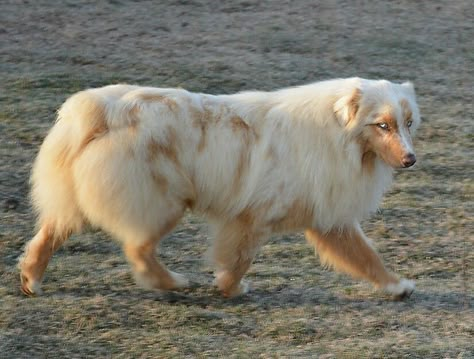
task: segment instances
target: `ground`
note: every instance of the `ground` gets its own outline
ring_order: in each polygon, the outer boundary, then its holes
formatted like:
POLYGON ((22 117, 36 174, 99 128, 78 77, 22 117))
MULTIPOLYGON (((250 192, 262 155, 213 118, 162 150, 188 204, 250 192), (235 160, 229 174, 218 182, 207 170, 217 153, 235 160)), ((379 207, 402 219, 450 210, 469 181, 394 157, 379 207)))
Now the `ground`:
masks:
POLYGON ((474 9, 470 0, 409 2, 401 0, 372 2, 332 1, 211 1, 207 0, 147 1, 6 1, 0 4, 0 309, 0 358, 103 357, 199 357, 442 358, 474 358, 473 154, 474 9), (268 90, 330 78, 356 76, 402 81, 411 80, 415 85, 423 120, 416 142, 418 161, 413 169, 397 171, 394 186, 386 196, 379 212, 362 225, 391 269, 417 282, 417 289, 410 299, 398 302, 371 289, 369 285, 322 268, 300 233, 273 238, 262 250, 248 276, 254 285, 251 294, 231 300, 223 299, 212 286, 212 269, 202 258, 209 235, 204 222, 190 214, 162 244, 162 258, 172 269, 186 273, 200 285, 181 293, 157 293, 139 288, 133 281, 119 245, 103 232, 77 234, 55 255, 47 271, 41 298, 25 298, 20 292, 16 261, 25 243, 34 234, 34 220, 28 198, 30 165, 55 116, 55 112, 68 95, 84 88, 120 82, 159 86, 179 86, 195 91, 226 93, 251 89, 268 90))

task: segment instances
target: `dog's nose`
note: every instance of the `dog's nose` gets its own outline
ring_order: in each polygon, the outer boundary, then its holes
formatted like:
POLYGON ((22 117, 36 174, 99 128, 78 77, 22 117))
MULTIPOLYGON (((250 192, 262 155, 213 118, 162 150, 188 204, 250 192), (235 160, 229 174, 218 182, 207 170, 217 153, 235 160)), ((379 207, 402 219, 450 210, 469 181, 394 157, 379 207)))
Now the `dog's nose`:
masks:
POLYGON ((416 158, 415 154, 411 153, 408 153, 403 157, 402 162, 405 168, 406 167, 410 167, 415 164, 416 160, 416 158))

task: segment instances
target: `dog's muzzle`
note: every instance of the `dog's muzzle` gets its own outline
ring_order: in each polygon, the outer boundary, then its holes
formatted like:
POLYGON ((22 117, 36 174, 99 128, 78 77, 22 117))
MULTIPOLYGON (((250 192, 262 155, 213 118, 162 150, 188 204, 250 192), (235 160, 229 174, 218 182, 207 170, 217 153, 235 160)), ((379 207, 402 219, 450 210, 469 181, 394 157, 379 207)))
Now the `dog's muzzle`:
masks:
POLYGON ((414 165, 416 161, 416 157, 415 154, 411 153, 408 153, 403 157, 402 162, 403 166, 406 168, 410 167, 414 165))

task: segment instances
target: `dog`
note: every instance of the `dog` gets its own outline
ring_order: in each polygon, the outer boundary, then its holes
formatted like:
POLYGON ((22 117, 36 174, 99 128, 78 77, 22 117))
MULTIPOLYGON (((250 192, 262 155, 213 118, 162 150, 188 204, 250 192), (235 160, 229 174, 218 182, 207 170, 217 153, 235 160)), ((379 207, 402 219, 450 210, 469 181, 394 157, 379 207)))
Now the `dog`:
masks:
POLYGON ((331 80, 269 92, 243 92, 231 95, 213 95, 189 92, 183 89, 142 87, 130 85, 114 85, 82 91, 67 99, 58 112, 58 118, 41 147, 32 170, 32 203, 38 215, 38 232, 28 244, 19 263, 22 292, 27 295, 41 294, 41 282, 50 257, 72 233, 79 232, 85 223, 103 229, 119 240, 138 282, 145 287, 163 290, 175 290, 189 286, 189 281, 182 275, 169 270, 154 256, 158 242, 175 227, 187 209, 204 216, 209 222, 214 234, 211 257, 216 267, 215 283, 224 296, 231 297, 248 292, 248 285, 242 279, 261 245, 271 234, 303 230, 308 241, 319 255, 323 264, 372 283, 378 288, 398 298, 409 296, 414 289, 414 282, 400 279, 386 268, 361 229, 360 222, 374 212, 392 181, 394 168, 411 167, 416 160, 411 139, 421 121, 413 86, 410 82, 397 84, 384 80, 349 78, 331 80))

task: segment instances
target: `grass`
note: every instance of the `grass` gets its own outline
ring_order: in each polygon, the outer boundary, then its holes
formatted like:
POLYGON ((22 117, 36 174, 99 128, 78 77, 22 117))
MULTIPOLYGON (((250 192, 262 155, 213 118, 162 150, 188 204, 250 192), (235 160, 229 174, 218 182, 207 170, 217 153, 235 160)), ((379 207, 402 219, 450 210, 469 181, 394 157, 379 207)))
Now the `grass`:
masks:
POLYGON ((335 3, 296 2, 291 5, 272 2, 235 2, 216 5, 207 1, 132 3, 121 1, 99 2, 94 8, 79 2, 64 4, 45 0, 26 6, 15 2, 2 5, 0 33, 6 40, 0 50, 2 83, 0 95, 0 354, 8 358, 117 357, 204 357, 437 358, 474 358, 474 285, 472 156, 474 152, 472 114, 473 42, 467 34, 472 33, 469 1, 441 2, 431 6, 394 1, 364 5, 343 1, 335 3), (34 221, 28 199, 30 167, 38 148, 54 120, 55 112, 68 95, 84 88, 119 82, 161 86, 180 86, 196 91, 227 93, 248 89, 272 89, 327 78, 355 75, 414 81, 423 119, 416 144, 418 161, 414 169, 397 172, 394 186, 386 196, 379 212, 363 225, 390 268, 417 282, 417 289, 410 299, 397 303, 363 283, 322 268, 300 233, 274 238, 263 247, 247 277, 253 283, 251 294, 225 301, 212 285, 212 268, 202 258, 210 238, 205 224, 190 214, 162 244, 161 257, 173 269, 187 274, 198 286, 180 293, 157 293, 136 287, 119 245, 103 232, 77 234, 55 255, 46 273, 43 297, 25 298, 20 294, 16 260, 24 244, 32 237, 34 221))

